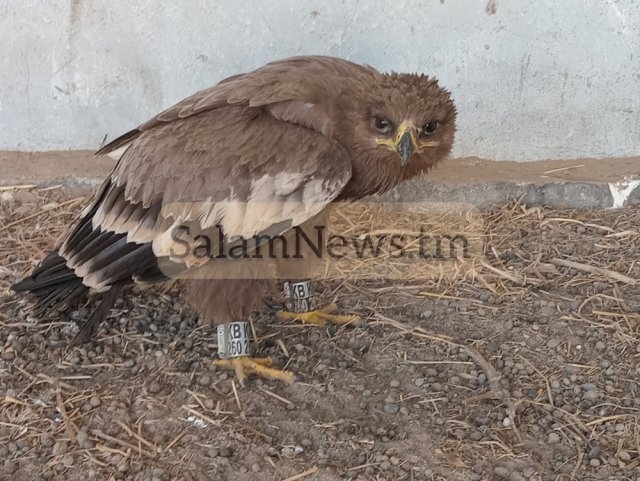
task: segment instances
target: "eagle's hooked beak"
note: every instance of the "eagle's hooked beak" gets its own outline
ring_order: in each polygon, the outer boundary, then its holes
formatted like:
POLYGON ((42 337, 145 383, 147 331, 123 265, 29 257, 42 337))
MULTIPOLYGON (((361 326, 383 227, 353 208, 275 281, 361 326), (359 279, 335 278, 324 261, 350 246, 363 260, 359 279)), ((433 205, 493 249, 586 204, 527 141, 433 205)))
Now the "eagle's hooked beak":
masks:
POLYGON ((401 159, 401 164, 403 168, 406 167, 407 164, 416 147, 413 137, 411 133, 406 130, 401 136, 399 141, 397 144, 396 150, 399 155, 401 159))
POLYGON ((413 153, 419 149, 417 138, 417 129, 411 122, 405 121, 400 124, 394 137, 395 138, 376 139, 376 143, 379 145, 384 145, 395 151, 400 156, 402 168, 406 167, 413 153))

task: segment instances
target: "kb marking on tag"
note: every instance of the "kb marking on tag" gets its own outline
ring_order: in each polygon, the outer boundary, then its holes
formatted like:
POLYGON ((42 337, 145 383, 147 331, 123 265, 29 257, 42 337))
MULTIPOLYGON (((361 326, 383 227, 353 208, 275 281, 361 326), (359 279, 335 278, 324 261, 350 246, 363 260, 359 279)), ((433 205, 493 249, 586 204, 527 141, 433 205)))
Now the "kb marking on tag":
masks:
POLYGON ((285 307, 287 311, 300 313, 312 311, 314 306, 314 295, 311 282, 307 279, 306 281, 294 282, 285 282, 284 285, 285 307))
POLYGON ((226 358, 246 356, 250 356, 250 339, 251 335, 249 322, 232 322, 230 323, 218 325, 217 329, 218 347, 218 353, 221 358, 226 358))

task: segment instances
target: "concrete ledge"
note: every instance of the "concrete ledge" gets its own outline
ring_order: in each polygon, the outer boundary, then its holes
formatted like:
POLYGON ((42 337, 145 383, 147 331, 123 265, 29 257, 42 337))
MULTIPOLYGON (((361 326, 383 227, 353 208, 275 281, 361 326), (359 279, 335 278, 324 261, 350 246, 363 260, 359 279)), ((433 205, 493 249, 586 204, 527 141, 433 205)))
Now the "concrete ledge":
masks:
POLYGON ((463 185, 436 183, 431 182, 427 179, 420 179, 405 183, 395 189, 390 198, 406 201, 455 202, 469 203, 479 208, 486 208, 495 205, 502 205, 516 199, 521 198, 523 203, 529 207, 536 206, 561 207, 581 209, 612 208, 613 202, 608 183, 591 183, 579 181, 567 182, 551 182, 541 184, 497 181, 493 182, 473 182, 463 185))
MULTIPOLYGON (((571 161, 499 162, 473 158, 450 159, 436 168, 427 176, 404 183, 382 197, 389 200, 451 202, 464 202, 483 208, 520 198, 528 206, 563 207, 581 209, 609 208, 640 204, 640 186, 640 163, 640 157, 616 159, 579 159, 571 161)), ((90 151, 56 151, 52 152, 0 152, 0 185, 33 184, 44 186, 60 184, 82 191, 88 191, 100 184, 116 163, 108 157, 94 157, 90 151)))

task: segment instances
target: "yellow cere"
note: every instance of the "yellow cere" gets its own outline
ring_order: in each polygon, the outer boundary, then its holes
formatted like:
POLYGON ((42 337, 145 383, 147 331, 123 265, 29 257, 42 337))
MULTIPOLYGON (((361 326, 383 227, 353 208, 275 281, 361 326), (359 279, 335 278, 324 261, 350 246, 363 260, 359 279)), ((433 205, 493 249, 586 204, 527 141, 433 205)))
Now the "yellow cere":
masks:
POLYGON ((425 148, 438 146, 438 142, 433 140, 423 141, 418 141, 416 134, 417 129, 413 123, 408 121, 403 121, 398 128, 394 137, 395 138, 376 138, 375 140, 378 145, 385 145, 393 150, 397 150, 402 137, 405 132, 409 132, 415 152, 419 152, 425 148))

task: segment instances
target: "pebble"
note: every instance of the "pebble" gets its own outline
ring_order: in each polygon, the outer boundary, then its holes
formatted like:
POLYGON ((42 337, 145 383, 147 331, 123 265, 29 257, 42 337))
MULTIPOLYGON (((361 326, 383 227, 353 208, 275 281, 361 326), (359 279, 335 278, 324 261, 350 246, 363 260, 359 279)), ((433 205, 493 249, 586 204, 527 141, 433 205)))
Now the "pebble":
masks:
POLYGON ((598 392, 595 390, 591 390, 587 391, 583 394, 582 399, 589 402, 594 402, 597 400, 598 396, 598 392))
POLYGON ((101 401, 99 397, 94 395, 89 400, 89 404, 93 407, 95 408, 101 405, 101 401))
POLYGON ((560 435, 554 432, 553 432, 549 434, 548 439, 549 444, 557 444, 559 443, 561 439, 560 435))
POLYGON ((17 464, 12 462, 11 461, 7 459, 4 463, 3 470, 6 474, 13 474, 17 469, 17 464))
POLYGON ((600 466, 601 463, 599 459, 595 458, 594 458, 590 460, 589 463, 592 467, 596 467, 600 466))
POLYGON ((501 478, 508 479, 510 472, 511 471, 507 468, 502 466, 496 466, 494 469, 494 474, 499 477, 501 478))
POLYGON ((233 452, 231 448, 226 446, 220 448, 218 453, 220 457, 226 458, 230 458, 232 456, 233 452))
POLYGON ((597 350, 603 350, 606 348, 606 344, 604 342, 600 341, 598 341, 597 343, 596 341, 595 348, 597 350))
POLYGON ((40 441, 43 447, 48 447, 46 448, 53 446, 55 443, 54 438, 47 434, 45 434, 41 436, 40 441))
POLYGON ((59 441, 54 444, 52 451, 52 454, 55 456, 62 455, 66 453, 67 451, 67 443, 63 441, 59 441))
POLYGON ((394 379, 395 380, 391 380, 389 384, 391 388, 398 388, 400 386, 400 382, 399 381, 394 379))
POLYGON ((154 381, 155 382, 150 383, 148 388, 150 393, 155 393, 153 394, 160 392, 161 388, 160 384, 159 383, 154 381))
POLYGON ((627 462, 631 460, 631 455, 626 451, 619 451, 617 454, 618 459, 619 459, 624 462, 627 462))
POLYGON ((386 403, 383 408, 384 412, 388 414, 397 414, 400 409, 397 403, 386 403))
POLYGON ((425 381, 425 379, 423 378, 419 378, 415 380, 414 383, 416 386, 420 386, 424 385, 425 381))
POLYGON ((516 471, 512 471, 509 476, 509 481, 525 481, 525 479, 521 474, 516 471))
POLYGON ((552 338, 548 340, 546 345, 547 345, 548 348, 555 348, 560 345, 562 341, 560 339, 556 338, 552 338))
POLYGON ((477 383, 482 386, 483 385, 486 383, 487 379, 486 375, 484 373, 480 373, 477 378, 477 383))

